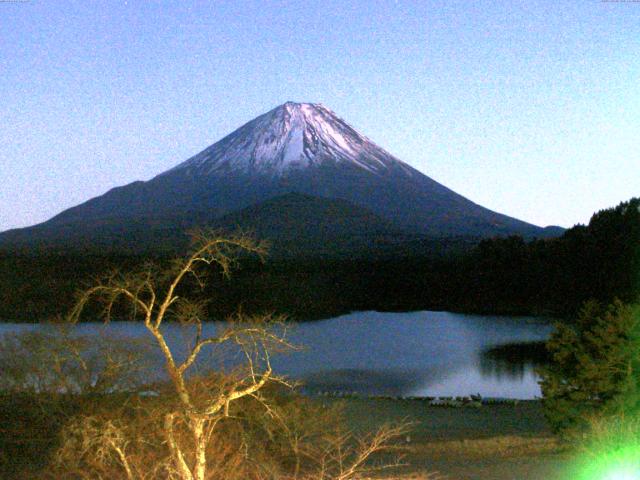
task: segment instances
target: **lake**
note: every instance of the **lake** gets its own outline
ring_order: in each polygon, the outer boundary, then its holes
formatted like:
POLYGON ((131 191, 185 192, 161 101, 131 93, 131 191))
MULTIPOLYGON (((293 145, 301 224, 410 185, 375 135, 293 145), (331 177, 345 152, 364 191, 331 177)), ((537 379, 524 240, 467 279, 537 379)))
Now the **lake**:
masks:
MULTIPOLYGON (((540 318, 469 315, 444 312, 421 311, 404 313, 358 312, 324 320, 294 324, 288 333, 293 343, 304 346, 303 350, 274 357, 272 363, 276 372, 304 382, 304 389, 310 393, 333 392, 355 392, 367 395, 420 396, 464 396, 478 393, 485 397, 502 397, 529 399, 541 396, 533 361, 504 359, 486 353, 492 348, 514 343, 538 342, 546 339, 553 329, 549 320, 540 318)), ((137 338, 148 334, 142 324, 133 322, 114 322, 107 325, 99 323, 85 323, 78 326, 79 333, 119 337, 137 338)), ((168 323, 165 327, 172 347, 184 351, 187 335, 181 326, 168 323)), ((0 333, 48 328, 42 325, 0 323, 0 333)), ((205 325, 205 332, 213 333, 222 324, 213 322, 205 325)))

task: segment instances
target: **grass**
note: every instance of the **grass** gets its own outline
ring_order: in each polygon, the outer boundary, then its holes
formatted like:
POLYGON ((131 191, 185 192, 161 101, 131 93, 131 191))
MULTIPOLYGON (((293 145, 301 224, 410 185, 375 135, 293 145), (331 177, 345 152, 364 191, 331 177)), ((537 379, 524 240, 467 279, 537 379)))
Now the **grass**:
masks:
MULTIPOLYGON (((369 432, 386 423, 407 420, 413 423, 412 431, 402 441, 406 455, 406 466, 387 474, 386 479, 419 480, 449 479, 454 480, 546 480, 563 479, 562 472, 570 458, 547 428, 540 403, 536 401, 523 401, 516 405, 484 405, 479 408, 454 408, 432 407, 419 400, 368 399, 364 398, 336 399, 322 398, 317 400, 327 404, 342 403, 348 427, 358 433, 369 432)), ((36 406, 14 397, 0 397, 0 452, 0 478, 29 478, 29 472, 45 465, 56 444, 57 429, 67 416, 77 410, 78 406, 69 406, 60 413, 60 418, 44 418, 36 406)))
POLYGON ((570 455, 551 433, 546 424, 540 401, 523 401, 515 405, 484 405, 479 408, 454 408, 432 407, 419 400, 400 401, 388 399, 349 399, 345 402, 345 415, 351 428, 357 431, 366 431, 389 421, 407 420, 413 423, 413 430, 405 440, 407 466, 386 478, 429 478, 427 474, 437 472, 440 477, 431 477, 454 480, 565 480, 564 472, 570 461, 570 455))

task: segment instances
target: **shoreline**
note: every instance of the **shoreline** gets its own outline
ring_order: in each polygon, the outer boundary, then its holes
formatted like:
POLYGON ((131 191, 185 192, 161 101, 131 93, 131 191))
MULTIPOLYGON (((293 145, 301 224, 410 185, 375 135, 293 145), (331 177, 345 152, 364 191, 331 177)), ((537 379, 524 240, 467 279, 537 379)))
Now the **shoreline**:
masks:
POLYGON ((480 408, 466 407, 452 408, 429 405, 420 400, 409 400, 319 397, 328 402, 342 402, 349 428, 357 432, 371 431, 386 423, 408 421, 413 424, 412 430, 403 441, 406 466, 386 478, 390 479, 403 478, 428 479, 430 474, 439 473, 439 479, 460 480, 564 480, 572 459, 571 454, 552 433, 546 424, 540 400, 522 400, 513 404, 484 404, 480 408))

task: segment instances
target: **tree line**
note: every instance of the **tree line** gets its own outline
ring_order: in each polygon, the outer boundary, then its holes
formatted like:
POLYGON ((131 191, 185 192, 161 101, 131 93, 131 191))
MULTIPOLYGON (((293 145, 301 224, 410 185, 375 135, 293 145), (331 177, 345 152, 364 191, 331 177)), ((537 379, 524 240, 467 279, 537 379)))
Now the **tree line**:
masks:
MULTIPOLYGON (((232 283, 219 276, 209 279, 206 289, 198 293, 205 298, 214 292, 225 300, 209 308, 210 318, 222 318, 231 313, 240 305, 248 313, 269 311, 286 314, 298 320, 328 317, 352 311, 369 309, 395 311, 423 309, 442 309, 472 313, 575 315, 585 301, 594 300, 607 304, 618 298, 625 302, 633 302, 640 293, 640 198, 634 198, 617 206, 594 213, 588 225, 576 225, 557 238, 526 241, 517 236, 486 239, 466 251, 445 255, 413 248, 390 256, 371 251, 352 258, 305 258, 258 261, 253 259, 241 262, 232 283)), ((67 311, 73 303, 73 292, 81 285, 90 283, 91 279, 111 269, 126 270, 150 260, 167 265, 171 259, 156 255, 42 253, 0 254, 0 320, 33 321, 67 311)), ((196 285, 184 285, 188 289, 196 285)))

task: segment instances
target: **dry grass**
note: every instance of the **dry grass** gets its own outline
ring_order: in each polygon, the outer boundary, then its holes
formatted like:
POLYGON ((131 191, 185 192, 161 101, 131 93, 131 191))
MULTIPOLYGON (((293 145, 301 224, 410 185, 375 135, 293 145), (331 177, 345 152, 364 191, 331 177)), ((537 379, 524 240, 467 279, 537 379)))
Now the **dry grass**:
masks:
POLYGON ((492 405, 479 408, 440 408, 430 407, 419 401, 402 401, 367 399, 349 399, 344 402, 346 417, 352 428, 366 430, 383 421, 404 419, 412 422, 414 428, 404 440, 406 446, 404 462, 408 465, 379 478, 391 480, 565 480, 564 470, 570 461, 569 456, 546 426, 539 401, 521 402, 517 405, 492 405))
POLYGON ((537 455, 558 453, 561 449, 559 442, 554 437, 527 437, 507 435, 480 439, 444 440, 430 442, 418 445, 409 446, 407 449, 410 455, 418 455, 427 454, 431 457, 443 456, 442 457, 463 455, 470 458, 495 457, 509 457, 529 455, 537 455))

